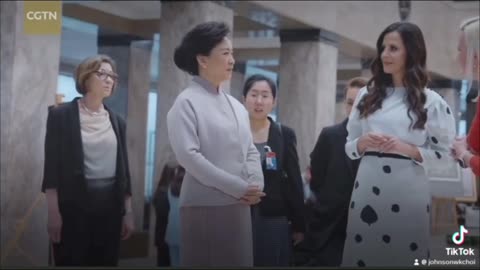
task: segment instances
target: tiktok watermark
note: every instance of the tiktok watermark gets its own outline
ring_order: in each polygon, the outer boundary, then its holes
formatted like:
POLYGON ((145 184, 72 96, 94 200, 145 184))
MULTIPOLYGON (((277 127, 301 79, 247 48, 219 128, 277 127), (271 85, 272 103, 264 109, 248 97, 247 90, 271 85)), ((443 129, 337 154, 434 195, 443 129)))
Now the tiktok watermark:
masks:
MULTIPOLYGON (((447 256, 456 256, 457 258, 453 259, 415 259, 413 265, 416 266, 471 266, 476 265, 476 259, 466 258, 459 258, 457 256, 466 257, 475 256, 476 252, 474 248, 466 247, 446 247, 445 250, 447 256)), ((455 232, 452 236, 451 240, 455 245, 460 246, 464 244, 466 237, 466 235, 470 232, 462 225, 461 225, 458 232, 455 232)))
POLYGON ((465 239, 465 235, 469 233, 469 231, 462 225, 461 224, 459 231, 460 232, 455 232, 452 236, 452 241, 457 245, 461 245, 464 243, 465 239))

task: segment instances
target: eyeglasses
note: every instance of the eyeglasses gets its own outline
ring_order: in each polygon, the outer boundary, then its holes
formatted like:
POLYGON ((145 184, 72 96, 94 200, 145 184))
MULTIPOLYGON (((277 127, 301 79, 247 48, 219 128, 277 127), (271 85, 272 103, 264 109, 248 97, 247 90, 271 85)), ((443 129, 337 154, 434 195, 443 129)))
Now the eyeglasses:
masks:
POLYGON ((95 71, 96 74, 98 78, 104 81, 106 81, 109 76, 112 80, 112 81, 116 82, 118 79, 118 75, 116 74, 112 74, 101 71, 95 71))

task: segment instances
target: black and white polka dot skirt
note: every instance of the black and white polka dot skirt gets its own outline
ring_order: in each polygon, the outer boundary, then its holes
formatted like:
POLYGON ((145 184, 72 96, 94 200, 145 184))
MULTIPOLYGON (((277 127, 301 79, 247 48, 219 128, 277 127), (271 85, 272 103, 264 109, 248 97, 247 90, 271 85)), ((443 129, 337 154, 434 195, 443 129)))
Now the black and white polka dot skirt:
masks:
POLYGON ((399 155, 391 154, 380 154, 373 152, 368 152, 361 160, 350 202, 347 230, 347 236, 344 249, 342 266, 413 266, 415 259, 421 260, 429 257, 428 253, 430 229, 430 197, 428 180, 423 168, 407 158, 399 155))

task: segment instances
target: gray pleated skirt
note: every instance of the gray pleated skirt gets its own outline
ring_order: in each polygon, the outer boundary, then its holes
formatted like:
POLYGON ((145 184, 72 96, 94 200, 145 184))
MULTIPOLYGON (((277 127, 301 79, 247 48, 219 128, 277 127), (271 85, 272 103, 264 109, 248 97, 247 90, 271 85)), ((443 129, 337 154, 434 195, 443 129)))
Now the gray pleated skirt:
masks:
POLYGON ((347 230, 347 236, 344 249, 342 266, 356 267, 361 266, 379 266, 383 267, 394 266, 413 266, 415 260, 428 259, 428 253, 430 230, 430 196, 428 179, 422 167, 415 164, 412 160, 399 158, 399 155, 382 157, 366 155, 361 160, 350 203, 347 230))
POLYGON ((253 267, 252 228, 250 206, 239 205, 217 206, 187 207, 180 207, 181 240, 180 251, 180 266, 185 267, 253 267))

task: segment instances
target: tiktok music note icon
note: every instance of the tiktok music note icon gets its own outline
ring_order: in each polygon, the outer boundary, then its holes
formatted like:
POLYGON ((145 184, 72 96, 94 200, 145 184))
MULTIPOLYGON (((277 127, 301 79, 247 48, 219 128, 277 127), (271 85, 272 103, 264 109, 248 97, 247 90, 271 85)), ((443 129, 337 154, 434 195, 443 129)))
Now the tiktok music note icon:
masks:
POLYGON ((459 231, 460 232, 455 232, 452 236, 452 241, 457 245, 462 245, 465 239, 465 237, 464 237, 469 231, 462 225, 461 224, 459 231))

